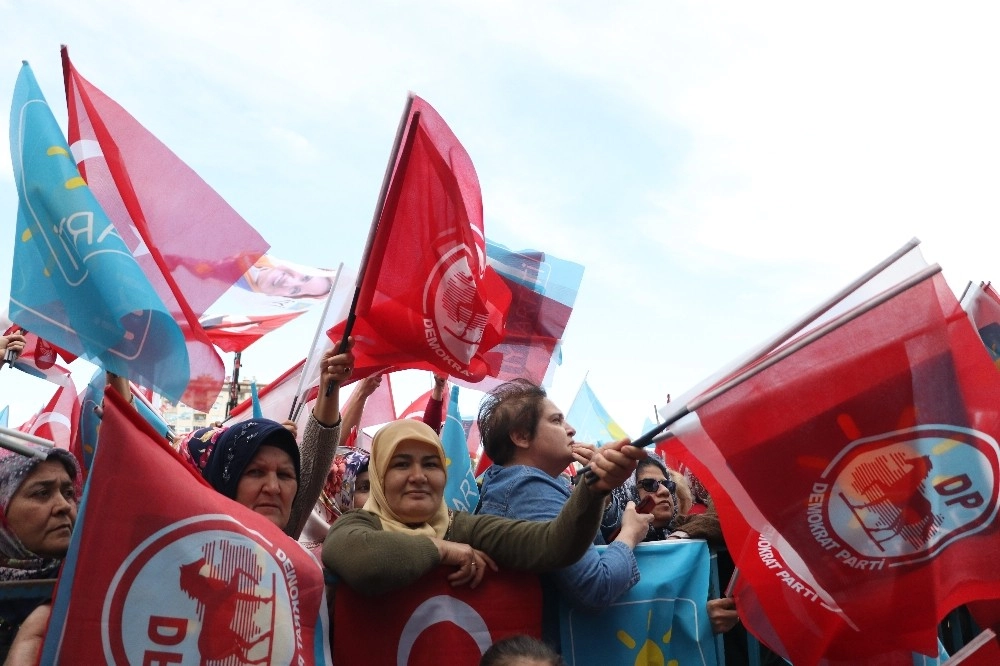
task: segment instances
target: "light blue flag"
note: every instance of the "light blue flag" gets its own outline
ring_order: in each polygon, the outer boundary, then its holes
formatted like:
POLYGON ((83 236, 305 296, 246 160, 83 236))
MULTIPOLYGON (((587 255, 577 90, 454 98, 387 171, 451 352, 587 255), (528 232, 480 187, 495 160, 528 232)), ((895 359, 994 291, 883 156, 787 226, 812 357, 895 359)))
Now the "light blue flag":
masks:
POLYGON ((452 386, 446 419, 442 431, 442 441, 446 457, 447 481, 444 493, 445 501, 449 508, 460 511, 471 512, 475 509, 479 501, 479 489, 476 483, 467 446, 466 432, 463 425, 458 404, 459 386, 452 386))
POLYGON ((10 142, 13 172, 19 196, 11 285, 10 318, 49 341, 131 380, 152 387, 174 401, 179 399, 188 383, 189 365, 183 334, 81 177, 64 138, 28 64, 24 63, 15 86, 10 119, 10 142))
MULTIPOLYGON (((106 371, 102 368, 97 368, 87 385, 80 393, 81 408, 79 426, 77 430, 77 436, 80 441, 80 449, 83 453, 83 459, 82 463, 85 470, 90 470, 97 444, 101 419, 96 409, 101 406, 106 388, 106 371)), ((166 422, 141 400, 136 399, 132 402, 135 409, 157 433, 167 437, 170 430, 166 422)))
POLYGON ((263 417, 262 409, 260 403, 257 386, 255 380, 252 380, 250 385, 252 405, 252 418, 257 419, 262 419, 263 417))
POLYGON ((0 411, 0 427, 8 427, 9 410, 9 406, 4 406, 0 411))
POLYGON ((676 664, 684 666, 716 666, 718 659, 716 644, 707 615, 710 563, 707 542, 699 540, 673 540, 641 544, 634 550, 641 576, 639 582, 613 604, 601 612, 590 612, 561 603, 560 618, 563 657, 570 666, 604 666, 608 664, 676 664))
POLYGON ((611 417, 598 400, 585 378, 566 416, 566 420, 576 430, 575 441, 600 445, 620 440, 628 436, 625 432, 611 417))

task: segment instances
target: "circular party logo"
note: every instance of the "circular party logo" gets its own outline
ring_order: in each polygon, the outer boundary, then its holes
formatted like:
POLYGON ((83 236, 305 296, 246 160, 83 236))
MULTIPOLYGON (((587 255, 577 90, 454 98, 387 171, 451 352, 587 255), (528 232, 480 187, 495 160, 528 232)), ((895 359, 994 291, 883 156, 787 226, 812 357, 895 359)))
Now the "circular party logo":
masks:
POLYGON ((814 537, 848 567, 871 570, 928 559, 954 541, 975 533, 988 525, 997 512, 998 446, 993 438, 979 431, 947 425, 925 425, 861 439, 851 444, 833 460, 813 487, 806 518, 814 537))
POLYGON ((286 574, 291 563, 285 553, 226 515, 192 517, 165 527, 141 543, 120 566, 105 598, 102 615, 104 653, 108 664, 161 663, 219 663, 288 664, 297 662, 296 634, 300 636, 297 579, 286 574))
POLYGON ((477 276, 473 273, 468 246, 459 245, 446 252, 435 266, 424 287, 423 300, 425 337, 433 352, 457 373, 469 374, 463 371, 478 350, 490 315, 477 292, 477 276))

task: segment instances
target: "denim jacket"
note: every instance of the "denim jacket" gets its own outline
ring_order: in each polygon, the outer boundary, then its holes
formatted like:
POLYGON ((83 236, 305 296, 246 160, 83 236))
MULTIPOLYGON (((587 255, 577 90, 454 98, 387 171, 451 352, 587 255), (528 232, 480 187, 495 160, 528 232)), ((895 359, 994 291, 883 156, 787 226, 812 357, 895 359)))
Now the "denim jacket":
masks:
MULTIPOLYGON (((504 466, 493 465, 486 471, 481 491, 481 503, 477 512, 517 519, 544 521, 554 519, 570 496, 570 487, 563 478, 554 478, 534 467, 519 465, 504 466)), ((608 606, 639 581, 639 572, 636 560, 628 545, 615 541, 602 552, 591 546, 580 560, 575 564, 545 576, 554 583, 560 594, 570 605, 591 610, 600 610, 608 606)), ((604 543, 598 534, 597 543, 604 543)))

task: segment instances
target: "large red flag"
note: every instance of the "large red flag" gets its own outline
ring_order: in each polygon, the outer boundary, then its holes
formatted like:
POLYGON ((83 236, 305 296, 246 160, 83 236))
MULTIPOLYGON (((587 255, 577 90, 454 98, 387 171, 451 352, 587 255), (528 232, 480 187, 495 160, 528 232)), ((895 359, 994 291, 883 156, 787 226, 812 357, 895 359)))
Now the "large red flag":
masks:
POLYGON ((794 345, 750 363, 748 372, 690 406, 693 412, 671 428, 683 446, 678 453, 709 486, 718 506, 726 540, 750 586, 758 550, 753 536, 735 527, 743 523, 775 545, 789 575, 834 612, 835 619, 803 632, 803 617, 792 613, 770 618, 795 663, 817 663, 821 659, 858 661, 901 649, 936 654, 936 625, 950 610, 967 601, 1000 593, 1000 576, 992 557, 1000 543, 996 520, 1000 457, 995 436, 1000 432, 1000 383, 982 343, 935 266, 844 315, 794 345))
POLYGON ((385 597, 363 596, 344 584, 337 587, 334 616, 334 657, 337 664, 396 664, 400 666, 437 666, 441 664, 476 664, 491 644, 512 635, 521 633, 541 639, 541 590, 537 575, 514 572, 488 573, 476 590, 466 586, 454 587, 447 582, 448 568, 439 567, 408 587, 385 597))
MULTIPOLYGON (((502 340, 504 321, 511 297, 508 289, 486 261, 481 194, 478 179, 471 159, 446 123, 428 103, 412 94, 400 150, 394 162, 385 200, 373 228, 360 276, 353 328, 356 379, 390 368, 424 368, 473 381, 498 372, 501 358, 489 351, 502 340)), ((344 321, 328 330, 330 338, 339 343, 348 324, 344 321)))
POLYGON ((64 46, 62 52, 69 121, 69 141, 82 176, 183 332, 187 345, 191 381, 181 401, 199 410, 208 411, 219 394, 225 375, 225 366, 200 325, 197 318, 267 250, 268 244, 206 182, 113 100, 91 84, 74 69, 64 46))
POLYGON ((107 664, 229 663, 280 664, 329 663, 324 577, 318 562, 269 520, 212 490, 114 391, 108 394, 95 458, 71 548, 61 575, 42 663, 107 664))

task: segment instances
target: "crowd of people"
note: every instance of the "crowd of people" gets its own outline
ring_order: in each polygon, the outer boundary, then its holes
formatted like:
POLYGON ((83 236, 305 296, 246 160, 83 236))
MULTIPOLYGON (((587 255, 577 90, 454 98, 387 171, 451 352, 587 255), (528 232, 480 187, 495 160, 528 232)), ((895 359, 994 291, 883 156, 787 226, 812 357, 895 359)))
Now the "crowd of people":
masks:
MULTIPOLYGON (((351 340, 344 351, 331 350, 322 358, 320 385, 333 384, 335 391, 320 391, 301 438, 294 423, 259 418, 197 430, 174 443, 181 455, 219 494, 267 518, 305 548, 311 550, 336 582, 364 595, 390 595, 439 567, 447 568, 450 585, 475 587, 499 569, 540 574, 542 587, 542 641, 519 634, 498 642, 483 655, 482 664, 561 664, 557 611, 559 600, 589 611, 605 609, 638 582, 640 574, 633 551, 640 542, 668 539, 703 539, 724 551, 717 513, 703 490, 694 495, 686 477, 668 468, 662 459, 623 440, 599 447, 575 441, 575 431, 543 389, 524 379, 507 383, 486 394, 477 419, 485 453, 493 462, 482 477, 480 505, 472 512, 453 511, 444 503, 447 461, 440 437, 446 376, 438 374, 421 420, 401 419, 380 427, 367 450, 359 445, 359 426, 367 398, 379 387, 379 377, 362 379, 342 409, 338 389, 351 378, 354 360, 351 340), (583 465, 587 473, 570 474, 583 465)), ((0 582, 56 578, 75 523, 81 476, 78 461, 68 451, 53 449, 38 458, 4 451, 0 463, 0 582)), ((49 607, 40 599, 4 604, 0 614, 0 656, 8 664, 35 663, 46 629, 49 607)), ((740 622, 732 598, 711 599, 705 589, 706 609, 715 633, 729 632, 740 622)), ((22 336, 0 337, 0 350, 21 348, 22 336)), ((131 398, 127 383, 111 378, 109 386, 131 398)), ((336 585, 329 585, 328 599, 336 595, 336 585)))

